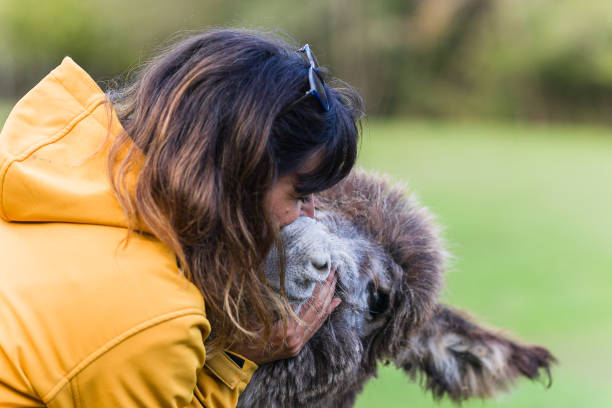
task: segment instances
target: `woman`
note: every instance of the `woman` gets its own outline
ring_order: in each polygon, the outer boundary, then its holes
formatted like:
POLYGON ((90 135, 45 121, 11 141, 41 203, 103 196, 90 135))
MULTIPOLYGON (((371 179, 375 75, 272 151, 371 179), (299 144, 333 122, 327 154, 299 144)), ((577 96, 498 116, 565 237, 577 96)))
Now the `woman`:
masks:
POLYGON ((130 85, 105 95, 82 69, 68 57, 15 106, 0 136, 0 296, 0 405, 64 407, 233 406, 259 363, 295 356, 340 301, 333 298, 335 276, 317 290, 309 306, 294 315, 286 301, 274 303, 262 272, 264 256, 277 241, 279 228, 302 216, 314 216, 313 193, 332 186, 348 174, 355 161, 361 105, 357 93, 325 83, 308 46, 297 51, 278 38, 241 30, 214 30, 185 39, 145 66, 130 85))

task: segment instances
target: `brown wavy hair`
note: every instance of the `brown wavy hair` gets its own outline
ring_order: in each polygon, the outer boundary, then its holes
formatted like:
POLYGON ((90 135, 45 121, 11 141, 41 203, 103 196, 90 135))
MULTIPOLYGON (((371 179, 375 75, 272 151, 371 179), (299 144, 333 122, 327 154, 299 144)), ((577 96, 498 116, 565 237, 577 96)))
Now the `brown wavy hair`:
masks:
POLYGON ((217 29, 189 36, 171 46, 137 71, 124 87, 107 92, 126 132, 113 142, 109 157, 109 169, 114 189, 129 220, 129 234, 143 226, 172 249, 186 277, 197 286, 205 298, 207 315, 214 330, 206 345, 209 355, 229 346, 241 336, 254 335, 255 329, 263 328, 264 338, 268 338, 273 321, 280 316, 286 319, 287 303, 270 308, 270 293, 263 274, 264 257, 278 240, 278 228, 266 210, 264 199, 273 183, 282 175, 295 173, 315 152, 321 159, 316 169, 297 175, 296 194, 308 194, 329 188, 347 175, 355 163, 358 145, 359 121, 363 113, 362 101, 354 90, 324 73, 331 110, 325 112, 315 97, 299 99, 309 88, 307 75, 309 65, 295 47, 276 35, 246 30, 217 29), (137 182, 128 182, 135 168, 137 172, 137 182))

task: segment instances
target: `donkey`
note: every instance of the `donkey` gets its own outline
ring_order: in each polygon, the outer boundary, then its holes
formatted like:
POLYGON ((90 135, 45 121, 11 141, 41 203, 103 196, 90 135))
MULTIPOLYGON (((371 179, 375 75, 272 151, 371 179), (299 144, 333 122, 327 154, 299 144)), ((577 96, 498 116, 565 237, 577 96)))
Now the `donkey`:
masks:
POLYGON ((393 364, 437 398, 447 397, 458 403, 471 397, 486 398, 508 389, 520 376, 535 380, 545 373, 550 383, 550 365, 556 360, 546 348, 526 345, 480 325, 464 313, 438 302, 445 265, 449 255, 444 249, 439 227, 430 213, 400 186, 393 186, 384 178, 356 170, 342 182, 317 197, 317 219, 300 218, 283 229, 284 256, 273 250, 266 261, 266 275, 270 284, 280 292, 279 261, 285 259, 285 289, 288 300, 298 307, 311 296, 316 283, 326 279, 332 267, 337 270, 338 282, 336 293, 343 301, 296 357, 263 365, 257 370, 238 402, 239 407, 351 407, 367 380, 377 375, 377 363, 393 364))

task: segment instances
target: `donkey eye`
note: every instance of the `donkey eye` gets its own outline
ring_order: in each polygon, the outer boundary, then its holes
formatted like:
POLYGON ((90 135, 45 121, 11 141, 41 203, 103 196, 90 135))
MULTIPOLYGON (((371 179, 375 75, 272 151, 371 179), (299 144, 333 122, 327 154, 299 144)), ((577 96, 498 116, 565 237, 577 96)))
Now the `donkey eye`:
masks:
POLYGON ((369 282, 367 287, 368 291, 368 302, 369 312, 372 314, 382 314, 388 309, 389 305, 389 295, 381 290, 380 288, 376 288, 373 282, 369 282))

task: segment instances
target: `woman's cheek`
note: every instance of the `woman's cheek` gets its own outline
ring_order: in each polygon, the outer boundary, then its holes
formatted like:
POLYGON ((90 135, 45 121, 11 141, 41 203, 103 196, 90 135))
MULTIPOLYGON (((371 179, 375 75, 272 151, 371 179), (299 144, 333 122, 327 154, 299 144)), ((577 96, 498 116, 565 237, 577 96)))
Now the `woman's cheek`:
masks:
POLYGON ((300 213, 300 204, 298 203, 299 204, 288 206, 286 207, 282 215, 279 220, 280 226, 284 226, 289 224, 296 220, 298 217, 300 213))

